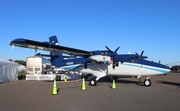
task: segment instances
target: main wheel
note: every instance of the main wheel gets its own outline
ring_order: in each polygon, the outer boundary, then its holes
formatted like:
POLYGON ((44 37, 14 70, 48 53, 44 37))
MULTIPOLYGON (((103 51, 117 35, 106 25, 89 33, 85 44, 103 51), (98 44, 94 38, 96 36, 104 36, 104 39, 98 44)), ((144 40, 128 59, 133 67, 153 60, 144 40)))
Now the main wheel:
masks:
POLYGON ((145 79, 144 81, 144 85, 148 87, 151 86, 152 83, 150 79, 145 79))
POLYGON ((97 82, 95 78, 93 78, 91 79, 89 84, 92 86, 96 86, 97 84, 97 82))

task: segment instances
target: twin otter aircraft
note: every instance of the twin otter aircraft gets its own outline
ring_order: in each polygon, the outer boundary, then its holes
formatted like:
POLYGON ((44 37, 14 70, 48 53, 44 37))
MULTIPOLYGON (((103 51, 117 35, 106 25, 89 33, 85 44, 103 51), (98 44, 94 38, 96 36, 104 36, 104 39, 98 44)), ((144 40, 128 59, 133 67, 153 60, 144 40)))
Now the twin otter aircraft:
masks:
POLYGON ((94 75, 93 76, 93 77, 90 81, 90 85, 94 86, 97 85, 97 81, 101 78, 107 76, 108 76, 112 79, 116 79, 120 77, 134 77, 141 78, 142 76, 146 76, 146 78, 144 81, 144 85, 147 86, 151 86, 152 81, 151 83, 150 76, 153 75, 165 75, 169 73, 170 71, 169 67, 165 65, 158 63, 146 60, 147 56, 143 56, 144 51, 139 55, 138 53, 132 54, 117 54, 116 52, 118 51, 119 47, 114 51, 110 50, 106 45, 107 50, 88 51, 84 50, 61 46, 58 43, 57 37, 55 36, 51 36, 53 37, 49 37, 49 42, 40 42, 21 38, 15 39, 11 41, 10 45, 13 46, 17 46, 25 48, 29 48, 37 50, 42 50, 51 52, 51 64, 57 67, 59 67, 65 69, 77 71, 81 73, 90 74, 94 75), (68 54, 74 57, 78 57, 79 58, 64 59, 64 58, 61 53, 68 54))

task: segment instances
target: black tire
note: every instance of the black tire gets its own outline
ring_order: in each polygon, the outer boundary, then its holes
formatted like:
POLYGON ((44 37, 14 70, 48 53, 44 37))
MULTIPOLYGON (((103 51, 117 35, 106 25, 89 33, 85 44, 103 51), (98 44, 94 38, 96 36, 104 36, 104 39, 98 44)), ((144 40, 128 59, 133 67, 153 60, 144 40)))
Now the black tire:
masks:
POLYGON ((92 78, 90 81, 89 85, 94 86, 98 85, 97 84, 97 82, 95 78, 92 78))
POLYGON ((147 86, 148 87, 152 85, 152 83, 150 79, 145 79, 144 82, 144 86, 147 86))

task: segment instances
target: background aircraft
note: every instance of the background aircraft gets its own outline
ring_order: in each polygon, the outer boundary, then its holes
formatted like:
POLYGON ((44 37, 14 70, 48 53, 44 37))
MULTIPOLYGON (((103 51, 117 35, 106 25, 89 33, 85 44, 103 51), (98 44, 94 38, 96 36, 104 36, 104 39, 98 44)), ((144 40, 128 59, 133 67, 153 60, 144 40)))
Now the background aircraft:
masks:
POLYGON ((153 75, 161 75, 169 73, 170 70, 168 66, 158 63, 146 60, 147 56, 143 56, 144 51, 139 55, 138 53, 132 54, 117 54, 117 49, 118 51, 119 47, 114 51, 110 50, 106 45, 107 50, 95 51, 89 51, 78 49, 62 46, 59 45, 56 36, 53 36, 49 38, 49 42, 39 42, 22 38, 13 40, 10 44, 12 46, 17 46, 27 48, 31 48, 37 50, 41 50, 50 51, 52 56, 51 57, 51 61, 52 65, 56 65, 58 67, 65 67, 69 66, 69 68, 82 73, 91 74, 94 76, 90 81, 90 85, 96 86, 98 80, 103 77, 108 76, 113 79, 115 78, 122 77, 135 77, 139 78, 142 76, 146 76, 146 78, 144 81, 144 85, 146 86, 150 86, 151 84, 150 76, 153 75), (77 58, 65 60, 63 58, 62 53, 63 53, 79 57, 81 58, 77 58))
POLYGON ((171 68, 171 71, 180 72, 180 65, 173 65, 175 66, 171 66, 170 70, 171 68))

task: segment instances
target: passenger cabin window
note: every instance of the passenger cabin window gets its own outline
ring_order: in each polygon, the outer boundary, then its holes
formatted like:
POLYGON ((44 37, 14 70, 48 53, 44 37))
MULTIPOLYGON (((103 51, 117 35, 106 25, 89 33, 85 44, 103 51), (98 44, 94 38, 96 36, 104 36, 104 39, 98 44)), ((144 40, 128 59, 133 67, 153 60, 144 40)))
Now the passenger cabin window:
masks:
POLYGON ((99 64, 110 64, 110 62, 96 62, 99 64))
MULTIPOLYGON (((119 63, 119 61, 122 65, 124 62, 132 61, 131 60, 129 57, 125 56, 120 56, 116 59, 118 59, 118 61, 115 61, 119 63)), ((117 63, 117 65, 118 65, 118 64, 117 63)))
POLYGON ((134 57, 131 57, 131 62, 135 62, 134 57))

